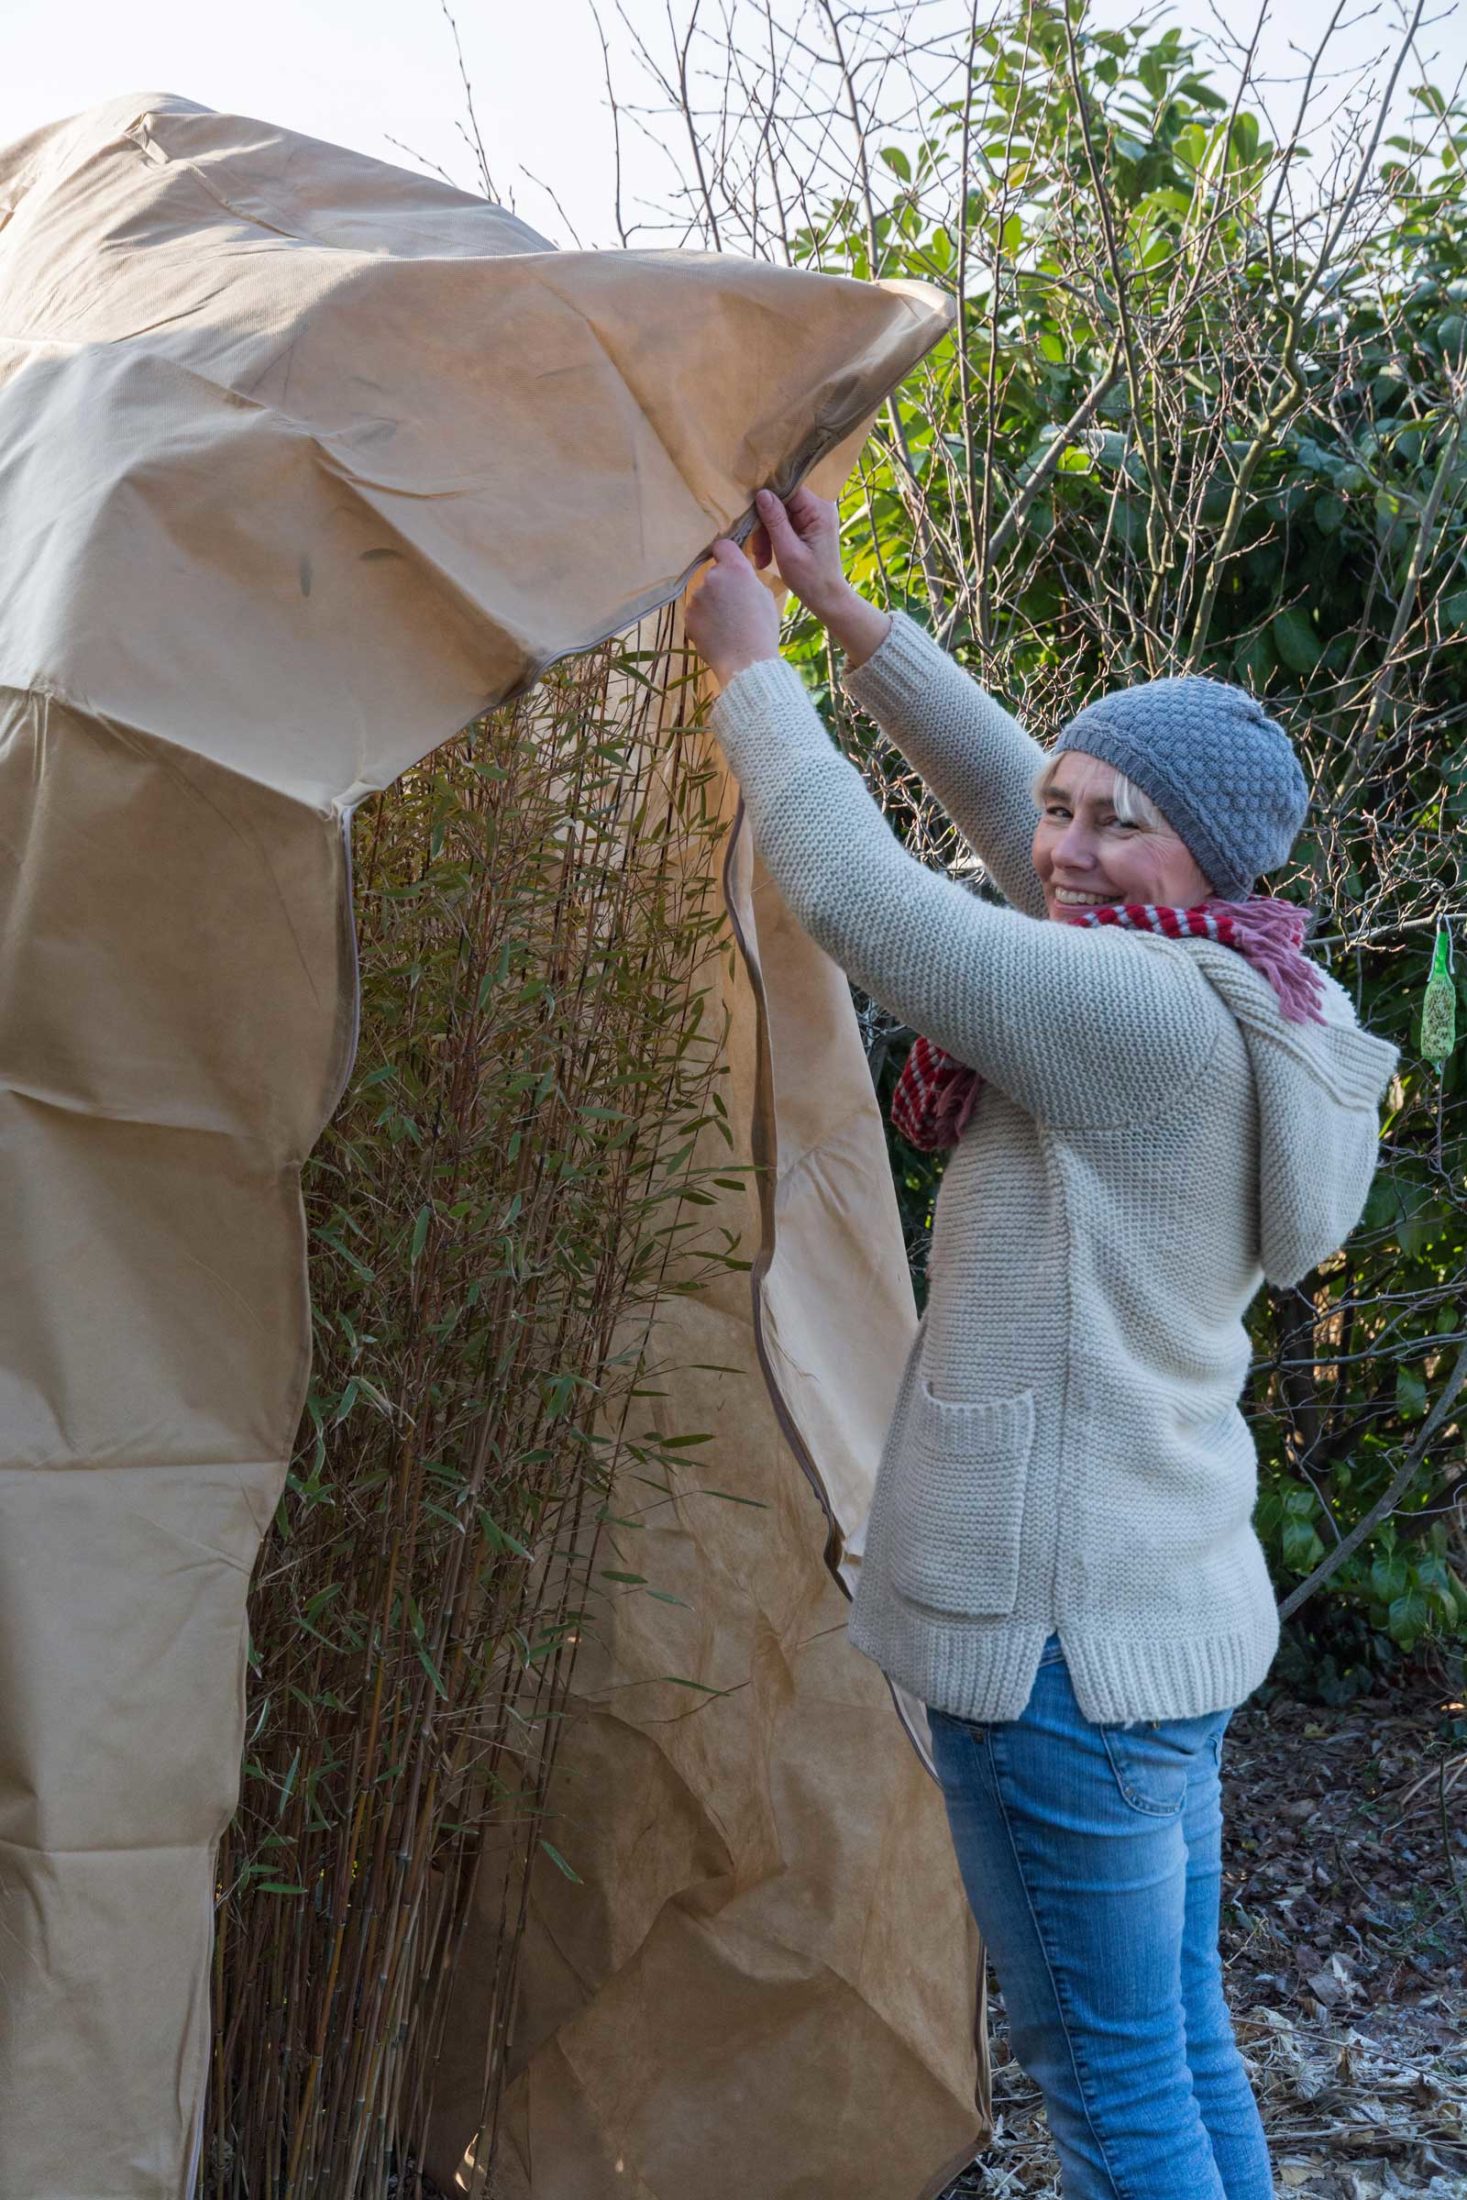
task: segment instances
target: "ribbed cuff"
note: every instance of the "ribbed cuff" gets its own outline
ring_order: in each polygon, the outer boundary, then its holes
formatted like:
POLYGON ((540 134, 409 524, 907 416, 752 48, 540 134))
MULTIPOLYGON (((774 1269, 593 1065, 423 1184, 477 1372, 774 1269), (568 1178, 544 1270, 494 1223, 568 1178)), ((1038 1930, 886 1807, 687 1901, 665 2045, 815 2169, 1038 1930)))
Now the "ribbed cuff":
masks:
POLYGON ((784 757, 801 748, 815 754, 827 754, 832 744, 796 669, 781 657, 756 661, 739 672, 713 703, 709 719, 737 776, 744 778, 741 763, 767 757, 773 737, 784 757))
POLYGON ((881 644, 859 668, 843 673, 841 685, 862 710, 880 722, 890 715, 907 716, 929 690, 935 669, 951 671, 951 661, 937 643, 903 611, 893 611, 891 628, 881 644))

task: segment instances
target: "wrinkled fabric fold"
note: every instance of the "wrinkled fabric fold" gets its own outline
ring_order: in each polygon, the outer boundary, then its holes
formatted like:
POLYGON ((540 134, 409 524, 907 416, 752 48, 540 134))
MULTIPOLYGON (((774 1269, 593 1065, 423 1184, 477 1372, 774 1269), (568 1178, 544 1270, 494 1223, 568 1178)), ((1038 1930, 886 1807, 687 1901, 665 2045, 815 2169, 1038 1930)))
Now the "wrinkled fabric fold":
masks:
MULTIPOLYGON (((346 833, 351 806, 544 668, 670 598, 716 534, 745 526, 756 487, 785 484, 858 425, 948 324, 948 303, 922 286, 871 286, 694 254, 556 254, 511 215, 429 179, 170 96, 114 101, 0 153, 0 803, 8 861, 0 878, 0 1313, 4 1326, 0 1562, 0 2197, 16 2200, 182 2200, 194 2182, 205 2074, 214 1848, 236 1800, 243 1723, 246 1579, 279 1495, 305 1392, 310 1341, 299 1169, 341 1092, 356 1038, 346 833)), ((914 2107, 891 2191, 913 2191, 967 2118, 942 2022, 970 2003, 969 1950, 930 1943, 915 1898, 887 1879, 894 1929, 853 1998, 877 2008, 919 1944, 942 1983, 901 2022, 865 2026, 871 2076, 914 2107)), ((898 1722, 837 1635, 819 1653, 841 1721, 801 1694, 789 1778, 820 1796, 835 1732, 898 1791, 914 1761, 898 1722)), ((854 2076, 837 2046, 820 2088, 800 2094, 799 2066, 763 2065, 788 2114, 790 2190, 834 2181, 827 2098, 854 2076)), ((785 1534, 819 1552, 826 1530, 789 1455, 767 1456, 785 1534)), ((811 2023, 854 1995, 816 1936, 800 1955, 811 2023)), ((743 2114, 735 2075, 704 2103, 703 2146, 725 2155, 743 2114)), ((769 1937, 731 1957, 757 2026, 769 1937)), ((564 2141, 586 2163, 602 2153, 595 2099, 564 2141)), ((853 1506, 865 1469, 833 1457, 827 1480, 853 1506)), ((716 1983, 681 1961, 690 2008, 716 1983)), ((920 1785, 908 1798, 919 1829, 937 1804, 920 1785)))

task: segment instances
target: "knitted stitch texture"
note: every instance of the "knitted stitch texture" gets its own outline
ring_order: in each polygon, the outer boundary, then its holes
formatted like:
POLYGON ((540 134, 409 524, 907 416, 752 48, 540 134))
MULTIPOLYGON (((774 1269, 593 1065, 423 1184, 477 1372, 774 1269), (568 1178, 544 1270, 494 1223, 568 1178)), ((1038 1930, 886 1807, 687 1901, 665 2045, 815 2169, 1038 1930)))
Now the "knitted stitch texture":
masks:
MULTIPOLYGON (((1110 904, 1067 913, 1063 920, 1086 925, 1117 924, 1127 929, 1160 932, 1169 937, 1204 936, 1236 948, 1274 984, 1285 1017, 1323 1022, 1317 1004, 1323 986, 1320 970, 1299 951, 1313 912, 1279 897, 1254 895, 1245 902, 1210 900, 1190 908, 1149 904, 1110 904)), ((892 1095, 891 1122, 902 1137, 920 1151, 938 1151, 959 1143, 982 1084, 976 1073, 917 1035, 892 1095)))
POLYGON ((1220 898, 1243 899, 1256 877, 1286 861, 1308 810, 1308 784, 1286 733, 1245 689, 1198 674, 1142 682, 1098 696, 1063 727, 1051 753, 1074 748, 1110 763, 1149 795, 1187 846, 1220 898))
POLYGON ((792 666, 767 660, 739 674, 712 712, 765 864, 798 920, 870 995, 981 1074, 986 1084, 939 1187, 929 1263, 930 1289, 883 1451, 850 1625, 851 1638, 896 1681, 930 1704, 971 1721, 1012 1720, 1024 1710, 1045 1638, 1058 1631, 1084 1714, 1099 1723, 1190 1716, 1238 1704, 1263 1680, 1278 1642, 1276 1603, 1253 1526, 1257 1455, 1238 1403, 1251 1355, 1242 1315, 1264 1278, 1293 1282, 1340 1244, 1358 1219, 1376 1162, 1379 1105, 1397 1049, 1359 1028, 1347 995, 1323 972, 1322 1025, 1286 1023, 1269 981, 1216 942, 1049 923, 1030 859, 1039 746, 911 621, 898 616, 881 648, 845 684, 925 777, 1012 906, 987 903, 905 853, 858 775, 830 741, 792 666))

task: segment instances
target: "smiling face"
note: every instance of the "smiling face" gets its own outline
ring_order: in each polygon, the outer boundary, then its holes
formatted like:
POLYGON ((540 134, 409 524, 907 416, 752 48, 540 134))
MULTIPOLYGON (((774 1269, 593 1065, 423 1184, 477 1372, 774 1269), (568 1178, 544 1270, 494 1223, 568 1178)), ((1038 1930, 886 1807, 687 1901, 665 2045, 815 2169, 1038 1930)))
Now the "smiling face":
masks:
POLYGON ((1073 909, 1108 903, 1145 903, 1193 906, 1207 898, 1213 889, 1186 846, 1158 812, 1134 824, 1123 823, 1115 807, 1118 773, 1110 764, 1078 750, 1064 750, 1045 773, 1032 851, 1033 866, 1044 890, 1049 918, 1063 918, 1073 909))

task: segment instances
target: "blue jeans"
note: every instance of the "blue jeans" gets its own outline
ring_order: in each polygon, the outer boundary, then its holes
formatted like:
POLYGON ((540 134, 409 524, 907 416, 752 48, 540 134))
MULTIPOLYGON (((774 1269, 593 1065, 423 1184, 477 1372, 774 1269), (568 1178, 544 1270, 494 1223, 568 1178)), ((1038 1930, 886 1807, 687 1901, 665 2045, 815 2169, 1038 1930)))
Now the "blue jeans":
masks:
POLYGON ((1124 1726, 1093 1724, 1079 1709, 1057 1635, 1046 1644, 1029 1703, 1016 1720, 977 1725, 931 1710, 932 1748, 965 1887, 1002 1990, 1015 2056, 1043 2092, 1066 2200, 1273 2200, 1274 2189, 1259 2111, 1235 2042, 1223 1992, 1218 1944, 1221 1862, 1220 1751, 1229 1712, 1124 1726))

